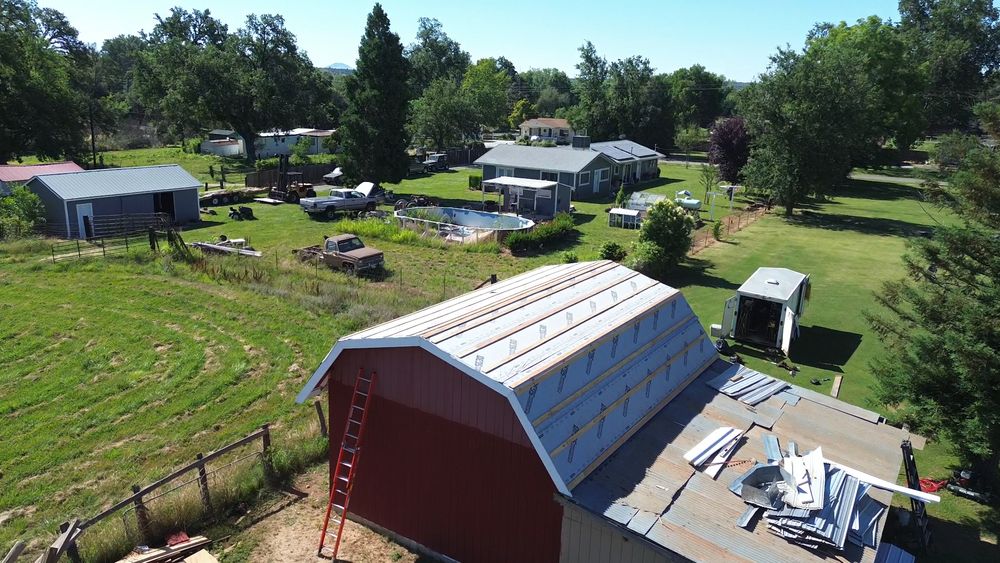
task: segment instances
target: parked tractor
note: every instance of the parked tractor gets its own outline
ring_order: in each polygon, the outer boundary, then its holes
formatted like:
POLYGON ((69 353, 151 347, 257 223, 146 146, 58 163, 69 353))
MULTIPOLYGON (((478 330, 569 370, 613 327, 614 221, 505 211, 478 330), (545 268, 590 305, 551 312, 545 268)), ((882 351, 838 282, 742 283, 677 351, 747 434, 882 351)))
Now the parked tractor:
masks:
POLYGON ((306 183, 301 181, 302 173, 298 172, 289 171, 289 159, 288 155, 279 155, 279 160, 277 185, 271 189, 268 195, 270 198, 284 201, 290 203, 298 203, 301 198, 310 197, 316 197, 316 193, 312 183, 306 183))

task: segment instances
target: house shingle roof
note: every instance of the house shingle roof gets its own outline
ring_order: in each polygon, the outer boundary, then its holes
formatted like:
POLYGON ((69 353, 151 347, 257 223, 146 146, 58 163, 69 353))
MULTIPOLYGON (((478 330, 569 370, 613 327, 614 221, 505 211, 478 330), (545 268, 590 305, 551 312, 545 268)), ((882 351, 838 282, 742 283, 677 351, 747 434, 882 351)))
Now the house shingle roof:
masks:
POLYGON ((522 127, 537 127, 560 128, 570 129, 572 128, 567 119, 541 117, 527 120, 519 125, 522 127))

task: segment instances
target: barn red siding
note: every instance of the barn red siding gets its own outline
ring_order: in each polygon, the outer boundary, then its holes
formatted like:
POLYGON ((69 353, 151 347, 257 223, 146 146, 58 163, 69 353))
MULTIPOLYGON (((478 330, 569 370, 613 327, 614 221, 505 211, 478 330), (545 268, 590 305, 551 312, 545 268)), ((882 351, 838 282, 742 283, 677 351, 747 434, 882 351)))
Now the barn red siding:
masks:
POLYGON ((379 373, 349 510, 383 527, 459 561, 557 561, 559 557, 562 508, 554 499, 556 489, 511 408, 507 399, 420 348, 345 350, 334 363, 330 389, 331 466, 335 463, 353 383, 360 367, 379 373))

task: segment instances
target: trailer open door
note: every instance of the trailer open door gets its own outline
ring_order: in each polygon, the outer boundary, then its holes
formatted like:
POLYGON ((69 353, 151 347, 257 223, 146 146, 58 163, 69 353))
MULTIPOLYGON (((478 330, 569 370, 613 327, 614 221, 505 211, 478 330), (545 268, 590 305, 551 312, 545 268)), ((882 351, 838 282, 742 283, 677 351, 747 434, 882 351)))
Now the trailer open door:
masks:
POLYGON ((797 313, 800 318, 806 310, 806 306, 811 297, 811 280, 810 275, 807 274, 803 282, 801 292, 800 290, 799 304, 797 308, 797 313))
POLYGON ((732 338, 735 330, 739 297, 738 295, 735 295, 727 300, 725 304, 722 326, 722 333, 723 337, 732 338))
POLYGON ((784 319, 782 327, 782 333, 781 348, 787 357, 789 353, 790 345, 794 334, 797 332, 795 324, 796 324, 796 316, 793 310, 789 307, 785 307, 784 312, 784 319))

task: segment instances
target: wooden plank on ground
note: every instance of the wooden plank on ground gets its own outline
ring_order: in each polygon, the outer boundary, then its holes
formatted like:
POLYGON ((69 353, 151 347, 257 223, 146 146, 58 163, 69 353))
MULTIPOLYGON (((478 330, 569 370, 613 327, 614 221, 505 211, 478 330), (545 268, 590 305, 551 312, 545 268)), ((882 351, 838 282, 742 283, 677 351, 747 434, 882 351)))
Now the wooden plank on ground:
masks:
POLYGON ((834 379, 833 385, 831 389, 830 394, 832 397, 837 398, 838 396, 842 381, 842 375, 837 375, 834 379))
POLYGON ((185 558, 183 563, 219 563, 217 558, 204 549, 203 549, 185 558))
POLYGON ((178 559, 185 554, 200 548, 212 542, 204 536, 196 536, 187 541, 173 546, 154 549, 140 555, 128 556, 117 563, 157 563, 171 560, 178 559))

